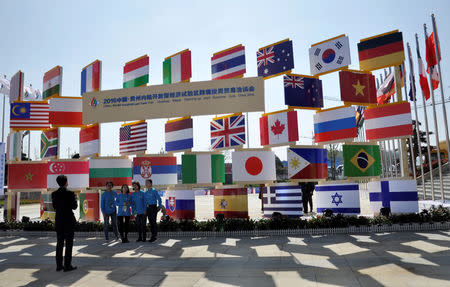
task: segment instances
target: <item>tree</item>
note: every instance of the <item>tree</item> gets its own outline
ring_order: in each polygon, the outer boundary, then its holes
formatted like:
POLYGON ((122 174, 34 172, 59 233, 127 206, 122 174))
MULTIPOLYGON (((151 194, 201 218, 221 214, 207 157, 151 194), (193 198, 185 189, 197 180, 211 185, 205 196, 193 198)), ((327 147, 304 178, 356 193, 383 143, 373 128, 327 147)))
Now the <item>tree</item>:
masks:
POLYGON ((336 159, 337 159, 340 152, 340 148, 339 144, 331 144, 329 145, 328 146, 327 153, 327 157, 330 163, 331 172, 331 176, 329 173, 329 177, 330 177, 334 180, 335 180, 337 175, 336 164, 336 159))
MULTIPOLYGON (((420 129, 421 123, 418 121, 414 120, 412 121, 413 131, 412 140, 413 150, 414 156, 412 157, 415 161, 419 155, 419 148, 420 148, 423 156, 423 160, 422 162, 424 166, 427 166, 429 161, 428 160, 428 153, 426 139, 426 131, 420 129), (418 124, 419 128, 419 139, 417 136, 416 128, 416 124, 418 124)), ((411 144, 408 139, 407 144, 408 159, 411 159, 411 144)), ((417 165, 416 169, 417 175, 420 175, 420 166, 417 165)), ((436 147, 430 145, 430 149, 432 150, 436 147)), ((435 134, 433 132, 429 131, 429 135, 435 134)))

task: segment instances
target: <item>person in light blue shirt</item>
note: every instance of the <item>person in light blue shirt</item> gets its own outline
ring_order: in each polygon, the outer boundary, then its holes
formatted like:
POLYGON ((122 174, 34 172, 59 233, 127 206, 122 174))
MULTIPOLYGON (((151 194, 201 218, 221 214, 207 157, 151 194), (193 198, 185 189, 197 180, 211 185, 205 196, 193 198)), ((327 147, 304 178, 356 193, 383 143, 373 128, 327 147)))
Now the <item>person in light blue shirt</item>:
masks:
POLYGON ((145 203, 147 208, 146 213, 150 224, 151 236, 149 242, 154 242, 157 238, 157 227, 156 220, 158 211, 160 210, 162 205, 162 201, 160 196, 157 190, 152 187, 152 179, 147 179, 146 182, 145 203))
POLYGON ((121 188, 121 193, 117 195, 116 204, 118 208, 118 213, 117 219, 118 217, 119 232, 123 243, 127 243, 129 242, 128 238, 129 222, 131 214, 131 204, 132 200, 130 192, 128 185, 124 184, 121 188))
POLYGON ((109 220, 111 217, 111 222, 113 229, 115 235, 117 240, 119 239, 119 235, 117 225, 116 199, 117 194, 114 190, 112 192, 113 182, 106 182, 106 191, 104 191, 101 197, 101 210, 103 214, 104 220, 104 229, 105 239, 109 241, 109 235, 108 230, 109 220))
POLYGON ((135 218, 136 224, 136 228, 138 233, 138 237, 137 242, 143 241, 144 243, 146 240, 146 212, 145 197, 145 193, 141 189, 140 183, 136 181, 132 183, 133 192, 132 195, 132 208, 133 214, 135 218))

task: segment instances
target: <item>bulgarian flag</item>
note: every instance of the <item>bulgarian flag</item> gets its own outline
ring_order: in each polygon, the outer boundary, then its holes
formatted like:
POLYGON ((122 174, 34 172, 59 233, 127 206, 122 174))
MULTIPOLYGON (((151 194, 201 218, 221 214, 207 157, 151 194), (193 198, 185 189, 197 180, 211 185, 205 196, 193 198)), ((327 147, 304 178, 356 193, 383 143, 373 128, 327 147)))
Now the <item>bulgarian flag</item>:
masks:
POLYGON ((143 56, 136 59, 126 63, 123 69, 123 88, 130 88, 134 87, 145 86, 149 81, 149 58, 148 54, 143 56))
POLYGON ((168 57, 164 59, 163 66, 163 84, 169 84, 181 82, 185 82, 189 81, 192 76, 191 63, 191 52, 188 48, 174 55, 168 57))
POLYGON ((43 99, 45 100, 51 97, 56 96, 60 96, 61 94, 62 78, 62 67, 58 66, 56 66, 44 74, 43 83, 43 99))
POLYGON ((107 181, 113 181, 114 186, 121 186, 124 184, 131 186, 132 182, 132 164, 131 160, 127 158, 115 157, 110 157, 106 158, 91 158, 89 161, 89 187, 105 187, 107 181))

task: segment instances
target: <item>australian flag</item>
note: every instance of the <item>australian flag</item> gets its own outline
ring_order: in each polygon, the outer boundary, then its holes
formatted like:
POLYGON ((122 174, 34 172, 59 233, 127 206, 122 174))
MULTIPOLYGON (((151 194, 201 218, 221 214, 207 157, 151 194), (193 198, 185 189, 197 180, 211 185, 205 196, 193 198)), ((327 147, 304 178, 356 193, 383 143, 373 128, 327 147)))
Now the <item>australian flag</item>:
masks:
POLYGON ((293 48, 292 41, 286 40, 258 50, 257 55, 258 76, 266 78, 277 75, 289 72, 290 70, 294 68, 293 53, 293 48))
POLYGON ((284 82, 285 104, 289 106, 301 107, 314 108, 322 108, 323 104, 322 81, 316 78, 304 77, 301 75, 297 75, 292 74, 288 75, 284 75, 284 82))

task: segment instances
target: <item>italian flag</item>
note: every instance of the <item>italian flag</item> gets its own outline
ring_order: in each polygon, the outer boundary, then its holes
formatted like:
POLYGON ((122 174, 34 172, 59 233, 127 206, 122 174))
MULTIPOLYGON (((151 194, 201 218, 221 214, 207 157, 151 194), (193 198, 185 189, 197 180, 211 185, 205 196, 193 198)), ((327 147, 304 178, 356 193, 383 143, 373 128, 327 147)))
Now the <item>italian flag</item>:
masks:
POLYGON ((130 88, 134 87, 145 86, 149 81, 149 55, 145 55, 141 57, 126 63, 123 70, 123 88, 130 88))
POLYGON ((53 127, 77 127, 82 126, 82 97, 54 97, 48 102, 50 103, 49 116, 49 120, 53 127))
POLYGON ((186 154, 182 155, 182 184, 203 184, 225 182, 225 172, 224 155, 220 154, 200 153, 195 154, 186 154))
POLYGON ((43 83, 43 98, 44 100, 50 98, 50 97, 59 96, 61 95, 62 71, 62 67, 58 66, 57 66, 52 69, 44 74, 43 83))
POLYGON ((109 158, 91 158, 89 161, 89 187, 105 187, 107 181, 112 181, 114 185, 119 187, 124 184, 131 185, 132 183, 132 162, 127 158, 117 158, 111 157, 109 158))
POLYGON ((187 49, 180 52, 176 54, 166 58, 163 63, 163 84, 169 84, 188 81, 192 77, 191 64, 191 51, 187 49))

